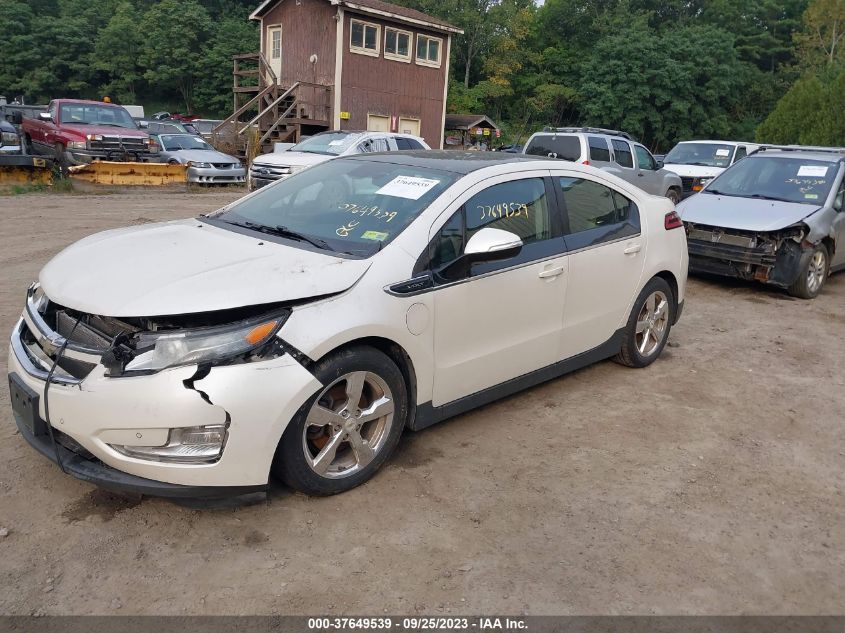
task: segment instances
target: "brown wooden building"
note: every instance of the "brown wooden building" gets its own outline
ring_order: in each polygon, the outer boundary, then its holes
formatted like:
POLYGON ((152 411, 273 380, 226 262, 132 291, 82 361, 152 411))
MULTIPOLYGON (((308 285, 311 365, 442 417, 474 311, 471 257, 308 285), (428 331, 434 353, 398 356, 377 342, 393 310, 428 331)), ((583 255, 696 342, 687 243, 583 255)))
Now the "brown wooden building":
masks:
POLYGON ((265 149, 274 141, 295 141, 302 135, 329 129, 369 130, 406 132, 422 136, 431 147, 442 147, 447 93, 451 39, 460 29, 418 11, 377 0, 265 0, 249 17, 261 23, 261 53, 236 56, 234 73, 235 111, 220 127, 235 125, 242 136, 250 126, 258 126, 265 149))

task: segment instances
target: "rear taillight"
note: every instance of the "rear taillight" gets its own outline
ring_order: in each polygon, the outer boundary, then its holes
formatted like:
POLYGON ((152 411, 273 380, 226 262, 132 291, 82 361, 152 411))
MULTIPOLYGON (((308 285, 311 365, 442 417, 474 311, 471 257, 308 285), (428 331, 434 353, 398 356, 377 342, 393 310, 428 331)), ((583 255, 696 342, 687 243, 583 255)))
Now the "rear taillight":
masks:
POLYGON ((665 215, 664 220, 664 229, 669 230, 683 227, 683 223, 677 212, 673 210, 665 215))

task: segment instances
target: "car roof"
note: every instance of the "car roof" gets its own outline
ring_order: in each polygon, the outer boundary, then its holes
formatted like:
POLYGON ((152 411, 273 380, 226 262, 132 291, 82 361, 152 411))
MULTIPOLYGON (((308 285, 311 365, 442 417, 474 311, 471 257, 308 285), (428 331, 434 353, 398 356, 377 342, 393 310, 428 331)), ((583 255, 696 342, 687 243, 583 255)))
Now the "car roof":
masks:
POLYGON ((553 160, 538 156, 494 152, 445 150, 416 150, 410 151, 359 154, 341 158, 340 160, 359 160, 373 162, 379 162, 443 170, 464 175, 493 165, 522 163, 553 160))
POLYGON ((389 132, 384 132, 364 130, 327 130, 310 136, 309 138, 313 138, 318 136, 332 134, 340 134, 340 133, 352 135, 381 135, 393 137, 405 137, 417 139, 421 139, 422 137, 407 133, 389 132))
POLYGON ((750 142, 740 141, 725 140, 709 139, 695 139, 691 140, 681 141, 677 143, 678 145, 682 144, 695 143, 718 144, 732 145, 733 146, 744 145, 759 146, 759 144, 750 142))

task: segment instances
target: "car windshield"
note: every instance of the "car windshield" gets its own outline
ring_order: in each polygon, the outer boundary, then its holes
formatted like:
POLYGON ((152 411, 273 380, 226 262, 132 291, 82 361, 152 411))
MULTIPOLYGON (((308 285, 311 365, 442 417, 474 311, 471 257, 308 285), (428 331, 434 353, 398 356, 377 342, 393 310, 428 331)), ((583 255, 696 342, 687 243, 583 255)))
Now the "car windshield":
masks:
POLYGON ((664 164, 671 164, 690 165, 725 168, 729 166, 734 150, 734 146, 726 144, 694 142, 684 142, 676 145, 664 158, 664 164))
POLYGON ((199 137, 187 134, 181 134, 177 135, 161 135, 160 138, 162 146, 165 151, 194 150, 214 150, 209 144, 199 137))
POLYGON ((137 129, 136 123, 125 109, 120 107, 92 104, 62 104, 60 110, 60 119, 62 124, 78 125, 82 124, 101 125, 137 129))
POLYGON ((529 142, 524 151, 525 154, 556 158, 571 161, 579 161, 581 154, 581 145, 579 137, 573 135, 569 136, 550 135, 535 135, 529 142))
POLYGON ((710 182, 701 193, 739 197, 769 199, 780 201, 801 203, 811 205, 820 205, 825 202, 836 175, 836 164, 817 160, 807 160, 799 156, 779 157, 757 155, 742 160, 710 182))
POLYGON ((326 250, 367 257, 375 253, 401 233, 430 203, 459 178, 459 174, 427 168, 348 158, 319 164, 264 188, 233 204, 211 217, 225 222, 279 235, 322 246, 326 250))
POLYGON ((309 138, 291 147, 289 151, 294 151, 338 156, 356 142, 360 135, 359 133, 339 132, 320 134, 309 138))

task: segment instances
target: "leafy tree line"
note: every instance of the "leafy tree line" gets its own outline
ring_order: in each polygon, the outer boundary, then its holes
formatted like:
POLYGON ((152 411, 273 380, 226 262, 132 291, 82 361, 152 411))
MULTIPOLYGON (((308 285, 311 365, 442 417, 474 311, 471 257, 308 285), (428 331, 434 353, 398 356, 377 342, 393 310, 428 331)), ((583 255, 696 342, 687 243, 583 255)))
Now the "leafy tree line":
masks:
MULTIPOLYGON (((508 137, 519 140, 544 125, 597 125, 627 130, 655 149, 666 149, 680 139, 710 137, 845 145, 845 0, 547 0, 541 5, 532 0, 392 0, 448 20, 465 31, 453 41, 449 111, 486 113, 504 125, 508 137)), ((60 96, 99 98, 107 94, 124 103, 153 103, 210 116, 224 116, 231 108, 231 55, 259 50, 258 26, 247 19, 260 0, 1 0, 0 7, 4 44, 0 62, 0 94, 25 96, 30 103, 60 96)))

